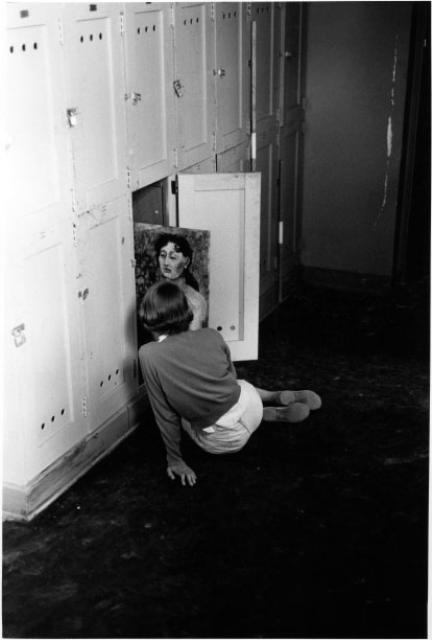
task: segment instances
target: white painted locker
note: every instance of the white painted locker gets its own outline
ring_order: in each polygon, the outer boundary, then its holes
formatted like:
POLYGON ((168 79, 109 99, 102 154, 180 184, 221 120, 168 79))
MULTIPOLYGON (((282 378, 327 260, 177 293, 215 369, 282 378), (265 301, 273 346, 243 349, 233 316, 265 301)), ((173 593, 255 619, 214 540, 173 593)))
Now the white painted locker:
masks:
POLYGON ((174 71, 173 86, 176 114, 176 131, 177 169, 183 170, 211 157, 214 152, 215 117, 214 76, 214 30, 212 18, 212 3, 174 3, 175 26, 174 31, 174 71))
POLYGON ((258 122, 273 115, 274 111, 273 97, 275 58, 275 39, 273 19, 274 11, 273 3, 267 2, 252 3, 252 20, 256 21, 257 27, 256 46, 257 68, 257 100, 256 105, 258 122))
POLYGON ((131 189, 135 190, 152 183, 172 173, 173 167, 174 135, 174 103, 171 30, 171 9, 169 3, 125 3, 125 58, 127 135, 128 163, 131 174, 131 189))
POLYGON ((86 406, 90 432, 97 428, 125 404, 133 395, 137 387, 134 260, 132 223, 129 213, 129 204, 127 196, 111 202, 100 205, 80 216, 78 230, 79 277, 77 281, 77 294, 81 307, 81 318, 85 343, 87 383, 86 406))
POLYGON ((278 178, 278 148, 275 144, 273 136, 263 134, 258 138, 257 161, 256 166, 262 177, 261 204, 261 232, 260 255, 260 318, 264 317, 274 309, 277 304, 278 274, 278 190, 277 182, 278 178))
POLYGON ((64 73, 62 62, 61 32, 59 28, 59 5, 15 4, 7 3, 7 51, 4 59, 5 83, 6 90, 3 96, 5 143, 4 184, 8 209, 7 218, 14 220, 14 224, 26 224, 23 217, 40 211, 44 217, 57 216, 57 208, 64 204, 69 183, 67 168, 69 164, 64 91, 64 73))
POLYGON ((216 149, 218 153, 238 145, 247 138, 248 118, 249 107, 248 100, 250 82, 248 60, 248 51, 250 47, 246 3, 218 2, 215 5, 216 21, 215 25, 216 65, 215 71, 217 116, 216 123, 216 149))
POLYGON ((124 16, 120 10, 122 5, 115 3, 82 4, 66 3, 63 10, 63 31, 65 60, 66 64, 68 118, 72 143, 76 208, 78 212, 89 210, 103 202, 109 202, 127 192, 126 149, 124 102, 125 90, 122 57, 122 42, 124 26, 124 16))
POLYGON ((259 269, 260 211, 260 175, 256 173, 240 174, 178 175, 179 226, 210 230, 210 279, 209 326, 220 331, 230 348, 234 360, 256 359, 258 355, 259 269))
POLYGON ((71 211, 69 163, 66 123, 58 5, 8 4, 8 53, 5 66, 8 90, 5 94, 6 152, 7 184, 5 206, 4 242, 6 258, 6 367, 8 374, 5 380, 6 447, 14 443, 18 447, 5 451, 4 481, 22 484, 44 469, 60 455, 83 437, 85 426, 80 405, 83 388, 78 310, 74 295, 75 270, 71 211))

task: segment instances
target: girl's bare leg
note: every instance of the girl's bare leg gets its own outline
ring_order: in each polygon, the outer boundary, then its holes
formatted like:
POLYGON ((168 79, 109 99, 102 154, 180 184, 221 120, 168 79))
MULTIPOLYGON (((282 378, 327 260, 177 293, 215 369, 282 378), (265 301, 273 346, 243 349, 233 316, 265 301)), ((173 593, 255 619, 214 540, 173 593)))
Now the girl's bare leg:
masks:
POLYGON ((298 390, 294 391, 292 390, 272 391, 261 389, 256 387, 257 391, 262 399, 263 403, 278 406, 288 406, 294 403, 305 403, 312 411, 320 408, 322 403, 319 395, 312 391, 308 390, 298 390))

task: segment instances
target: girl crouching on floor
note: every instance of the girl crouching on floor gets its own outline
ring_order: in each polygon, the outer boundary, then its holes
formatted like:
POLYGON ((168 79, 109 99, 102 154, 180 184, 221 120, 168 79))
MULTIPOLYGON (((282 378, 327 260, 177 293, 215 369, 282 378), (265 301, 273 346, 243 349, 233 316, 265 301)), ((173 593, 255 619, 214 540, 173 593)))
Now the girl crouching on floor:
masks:
POLYGON ((215 329, 205 328, 194 331, 188 330, 192 315, 185 294, 175 283, 163 281, 152 286, 145 295, 140 313, 145 328, 151 332, 155 341, 143 345, 139 351, 140 362, 151 406, 167 450, 167 474, 172 479, 179 476, 183 485, 187 483, 192 486, 196 483, 197 475, 183 460, 180 447, 182 429, 205 451, 215 454, 232 453, 241 449, 262 421, 300 422, 308 417, 310 411, 321 407, 321 400, 317 394, 311 391, 269 391, 256 388, 245 380, 237 380, 236 373, 227 344, 215 329), (263 402, 275 405, 263 408, 263 402))

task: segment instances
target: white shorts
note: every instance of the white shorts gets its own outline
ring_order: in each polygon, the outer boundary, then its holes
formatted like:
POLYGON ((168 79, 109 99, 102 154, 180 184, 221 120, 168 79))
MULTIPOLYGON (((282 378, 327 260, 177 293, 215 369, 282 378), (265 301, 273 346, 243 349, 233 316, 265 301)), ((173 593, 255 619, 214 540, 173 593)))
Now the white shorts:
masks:
POLYGON ((238 451, 245 445, 252 434, 258 427, 262 420, 263 414, 263 406, 262 401, 255 387, 245 380, 236 380, 242 390, 238 402, 215 424, 203 429, 193 429, 190 423, 182 418, 182 427, 194 441, 200 447, 209 453, 217 454, 232 453, 238 451))

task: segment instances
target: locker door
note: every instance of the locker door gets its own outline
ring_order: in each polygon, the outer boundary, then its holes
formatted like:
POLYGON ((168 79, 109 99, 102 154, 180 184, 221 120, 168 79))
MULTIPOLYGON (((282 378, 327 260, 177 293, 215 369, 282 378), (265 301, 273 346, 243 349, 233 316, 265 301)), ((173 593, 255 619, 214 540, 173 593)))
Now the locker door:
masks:
POLYGON ((5 58, 5 89, 3 97, 6 144, 4 188, 8 205, 8 216, 17 225, 26 226, 25 217, 37 211, 49 218, 57 215, 57 210, 67 196, 67 186, 69 178, 67 174, 68 161, 67 134, 65 122, 64 74, 61 64, 62 47, 58 24, 58 5, 18 4, 7 3, 7 54, 5 58))
POLYGON ((268 2, 252 3, 252 20, 256 21, 257 25, 257 40, 256 44, 257 56, 257 102, 256 106, 257 112, 257 121, 259 121, 273 115, 274 106, 273 101, 274 71, 275 60, 274 57, 274 35, 273 16, 274 8, 273 3, 268 2))
POLYGON ((6 423, 5 480, 22 484, 37 474, 83 437, 85 422, 81 413, 83 386, 78 310, 74 294, 75 268, 68 165, 67 131, 64 117, 65 111, 61 42, 58 18, 58 5, 9 4, 7 10, 7 57, 5 66, 7 87, 4 102, 7 137, 6 152, 6 199, 3 220, 4 255, 6 267, 6 354, 5 405, 6 423), (18 443, 18 449, 8 450, 11 443, 18 443))
POLYGON ((247 92, 249 85, 249 77, 247 61, 248 31, 247 33, 246 5, 242 3, 218 2, 216 6, 216 93, 217 116, 216 135, 216 151, 219 153, 241 143, 247 136, 247 124, 245 120, 247 109, 247 92))
POLYGON ((77 294, 81 307, 81 314, 87 359, 87 383, 86 408, 91 432, 98 427, 130 399, 137 387, 135 316, 135 291, 132 222, 129 213, 130 200, 126 197, 101 205, 80 216, 78 228, 78 248, 80 264, 80 271, 77 283, 77 294))
POLYGON ((281 41, 280 60, 282 60, 281 70, 280 103, 281 122, 280 139, 280 211, 279 218, 281 226, 280 249, 279 299, 282 300, 289 294, 298 261, 298 249, 297 245, 299 206, 299 183, 301 176, 302 138, 302 125, 304 118, 304 111, 301 103, 302 97, 302 79, 304 62, 302 58, 303 11, 301 3, 286 3, 283 9, 286 14, 286 18, 283 22, 285 29, 281 33, 281 41))
POLYGON ((211 157, 213 153, 213 140, 215 121, 214 76, 214 32, 211 15, 212 8, 211 3, 174 3, 175 20, 174 39, 174 71, 173 88, 175 95, 177 130, 177 161, 178 169, 187 168, 211 157))
POLYGON ((76 206, 78 212, 89 210, 94 206, 114 199, 125 193, 127 189, 125 146, 124 99, 125 92, 122 63, 122 38, 123 18, 120 14, 119 4, 81 4, 66 3, 64 7, 64 47, 68 85, 68 103, 70 132, 72 141, 76 206))
POLYGON ((260 318, 266 317, 277 305, 278 297, 278 201, 277 197, 278 193, 277 181, 278 177, 278 148, 271 137, 263 134, 258 136, 256 169, 261 172, 262 178, 261 205, 262 209, 261 218, 260 273, 260 318))
POLYGON ((234 360, 249 360, 258 358, 259 259, 260 223, 260 174, 245 173, 241 174, 178 175, 179 226, 210 230, 210 277, 209 326, 220 331, 230 348, 234 360))
POLYGON ((174 140, 173 116, 172 61, 171 48, 170 7, 167 3, 154 3, 150 5, 143 3, 126 3, 125 8, 126 25, 125 32, 126 113, 127 117, 127 141, 132 190, 139 189, 172 173, 174 140))

